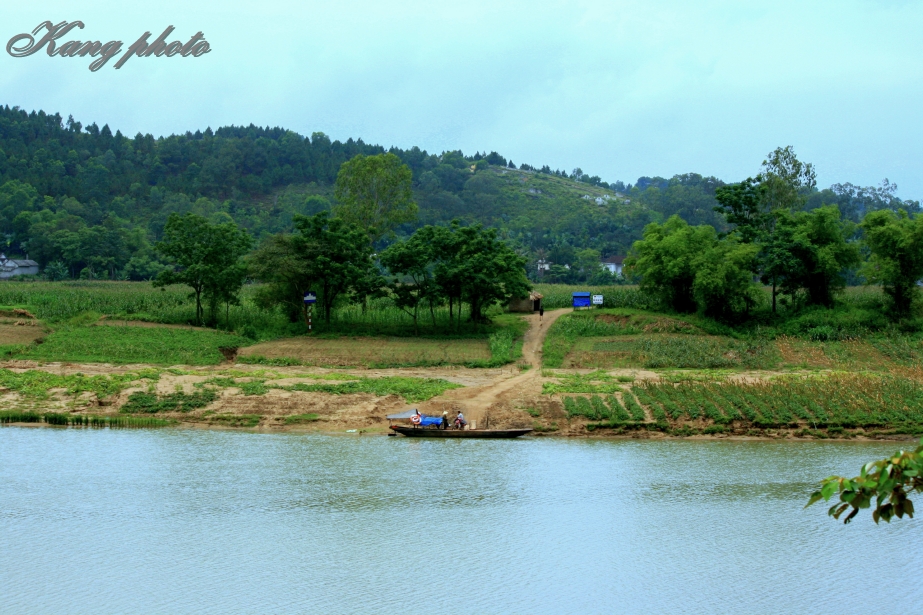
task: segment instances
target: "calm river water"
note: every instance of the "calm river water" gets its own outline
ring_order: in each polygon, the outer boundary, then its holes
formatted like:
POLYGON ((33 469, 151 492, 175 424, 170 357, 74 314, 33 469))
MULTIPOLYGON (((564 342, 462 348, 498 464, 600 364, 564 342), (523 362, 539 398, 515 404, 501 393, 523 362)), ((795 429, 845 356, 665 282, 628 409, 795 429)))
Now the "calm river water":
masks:
POLYGON ((363 436, 273 435, 217 431, 29 429, 0 427, 0 613, 749 613, 912 613, 923 607, 923 518, 875 527, 867 514, 847 527, 825 516, 825 507, 802 508, 818 479, 833 473, 856 474, 863 462, 894 452, 900 444, 565 440, 536 438, 517 441, 431 441, 363 436))

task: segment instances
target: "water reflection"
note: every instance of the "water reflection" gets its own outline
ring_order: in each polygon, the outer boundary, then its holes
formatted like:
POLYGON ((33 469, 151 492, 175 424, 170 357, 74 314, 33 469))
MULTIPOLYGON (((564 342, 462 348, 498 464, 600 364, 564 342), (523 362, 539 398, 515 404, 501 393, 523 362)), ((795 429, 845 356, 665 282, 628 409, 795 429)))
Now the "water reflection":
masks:
POLYGON ((870 600, 863 588, 887 566, 892 578, 914 579, 923 562, 920 520, 876 528, 867 518, 846 527, 827 519, 821 507, 801 510, 818 478, 835 473, 856 473, 863 462, 894 451, 894 444, 583 441, 538 439, 509 442, 426 441, 378 437, 342 437, 186 431, 94 431, 3 428, 0 437, 0 612, 241 613, 291 612, 572 613, 828 612, 837 613, 913 612, 923 596, 919 583, 894 584, 885 602, 870 600))

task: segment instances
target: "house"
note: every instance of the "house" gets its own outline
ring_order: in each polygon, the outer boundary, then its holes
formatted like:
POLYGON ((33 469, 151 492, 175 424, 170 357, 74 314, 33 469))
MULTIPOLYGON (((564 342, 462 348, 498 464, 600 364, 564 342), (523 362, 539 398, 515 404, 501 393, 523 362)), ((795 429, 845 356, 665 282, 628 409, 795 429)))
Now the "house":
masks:
POLYGON ((539 276, 541 276, 550 269, 552 263, 544 259, 539 259, 537 262, 537 271, 539 276))
POLYGON ((522 312, 529 313, 541 310, 541 302, 543 298, 543 295, 532 290, 527 298, 515 299, 515 298, 511 300, 508 308, 510 312, 522 312))
POLYGON ((608 270, 611 273, 618 276, 622 276, 624 256, 612 256, 605 259, 601 263, 601 267, 608 270))
POLYGON ((7 258, 4 254, 0 253, 0 279, 7 279, 14 276, 25 275, 37 275, 39 272, 39 264, 35 261, 27 259, 19 259, 15 260, 7 258))

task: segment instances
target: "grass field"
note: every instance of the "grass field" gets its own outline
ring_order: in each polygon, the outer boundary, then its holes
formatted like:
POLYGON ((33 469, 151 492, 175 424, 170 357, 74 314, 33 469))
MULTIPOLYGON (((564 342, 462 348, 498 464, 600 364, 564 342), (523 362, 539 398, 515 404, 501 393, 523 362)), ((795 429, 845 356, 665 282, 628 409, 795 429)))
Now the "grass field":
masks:
POLYGON ((0 305, 4 314, 26 309, 38 319, 28 321, 39 326, 17 326, 0 318, 0 356, 52 361, 210 365, 225 360, 218 348, 241 348, 258 345, 241 353, 241 361, 275 364, 393 366, 462 365, 487 367, 509 363, 521 355, 521 338, 526 326, 518 316, 503 313, 497 306, 488 311, 491 323, 450 322, 447 307, 435 309, 435 326, 428 311, 420 314, 419 338, 410 316, 395 307, 389 299, 375 299, 366 306, 344 305, 334 310, 330 324, 317 317, 310 337, 303 322, 290 323, 278 310, 262 310, 253 303, 254 286, 244 286, 240 306, 231 306, 229 322, 219 321, 221 331, 189 326, 194 317, 194 304, 184 286, 156 289, 146 283, 69 281, 65 282, 13 282, 0 284, 0 305))
POLYGON ((259 358, 270 360, 290 360, 289 364, 343 366, 464 364, 488 361, 492 357, 487 339, 367 338, 363 337, 331 339, 298 337, 260 343, 243 349, 240 355, 243 362, 259 362, 259 358))
POLYGON ((47 361, 126 363, 148 363, 166 365, 180 364, 195 365, 212 365, 226 360, 218 348, 240 346, 251 342, 239 336, 207 329, 195 330, 168 328, 134 327, 90 327, 64 326, 47 336, 43 343, 32 347, 17 357, 47 361))

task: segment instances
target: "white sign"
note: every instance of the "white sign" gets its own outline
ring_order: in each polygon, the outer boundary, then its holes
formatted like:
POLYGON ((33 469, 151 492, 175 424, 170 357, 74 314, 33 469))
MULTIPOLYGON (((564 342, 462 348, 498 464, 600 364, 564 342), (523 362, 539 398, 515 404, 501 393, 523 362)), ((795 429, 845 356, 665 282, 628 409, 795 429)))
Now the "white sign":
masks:
POLYGON ((304 296, 304 304, 312 304, 316 303, 316 293, 312 291, 308 291, 304 296))
POLYGON ((593 295, 592 298, 592 304, 595 305, 603 305, 603 295, 593 295))

